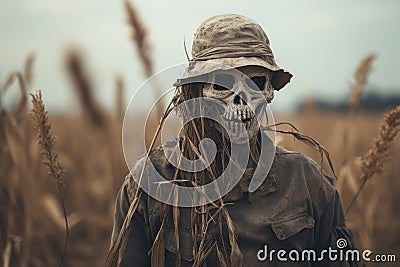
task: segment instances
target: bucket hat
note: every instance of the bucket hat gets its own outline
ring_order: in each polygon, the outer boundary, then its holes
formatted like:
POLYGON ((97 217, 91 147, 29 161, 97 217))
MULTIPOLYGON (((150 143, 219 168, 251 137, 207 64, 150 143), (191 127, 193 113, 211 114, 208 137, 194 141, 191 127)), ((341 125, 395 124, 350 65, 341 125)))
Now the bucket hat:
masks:
POLYGON ((265 67, 273 72, 271 83, 275 90, 279 90, 289 83, 293 75, 276 64, 270 45, 269 39, 260 25, 254 21, 244 16, 235 14, 223 14, 211 17, 206 20, 200 25, 195 33, 192 48, 192 58, 189 63, 182 76, 176 81, 175 85, 179 85, 185 83, 192 78, 213 72, 222 69, 236 68, 251 65, 265 67))

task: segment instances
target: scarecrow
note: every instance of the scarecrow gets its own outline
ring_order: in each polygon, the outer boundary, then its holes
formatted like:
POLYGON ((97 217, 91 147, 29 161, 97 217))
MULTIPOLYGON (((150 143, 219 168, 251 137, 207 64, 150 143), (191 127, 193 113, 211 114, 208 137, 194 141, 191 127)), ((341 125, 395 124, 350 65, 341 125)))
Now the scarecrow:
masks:
MULTIPOLYGON (((223 109, 199 102, 190 108, 176 109, 181 119, 194 118, 182 128, 178 138, 159 147, 150 149, 147 154, 138 160, 123 184, 117 196, 111 247, 107 262, 109 266, 315 266, 358 266, 357 261, 320 257, 333 249, 341 248, 345 251, 355 249, 351 232, 346 226, 340 198, 331 178, 322 171, 321 167, 308 157, 300 153, 289 151, 273 145, 266 132, 273 131, 266 114, 266 106, 273 100, 274 92, 283 88, 293 76, 276 64, 267 35, 259 25, 247 17, 233 14, 212 16, 201 24, 195 34, 192 47, 192 58, 183 75, 175 83, 176 91, 171 103, 175 107, 184 105, 186 101, 199 98, 211 100, 223 104, 223 109), (226 171, 228 163, 232 158, 231 148, 235 146, 241 147, 244 143, 250 149, 238 182, 233 184, 229 192, 210 202, 184 207, 180 207, 159 201, 142 190, 138 183, 147 181, 156 172, 172 183, 190 187, 209 184, 226 171), (200 158, 199 148, 203 139, 213 139, 215 156, 209 167, 194 173, 183 170, 169 161, 177 146, 184 157, 194 161, 200 158), (203 114, 215 114, 222 118, 222 124, 206 118, 193 117, 193 109, 203 114), (261 155, 265 149, 274 153, 270 165, 266 164, 261 155), (256 171, 264 179, 252 189, 252 180, 256 171), (315 258, 301 258, 304 250, 313 250, 315 258), (280 250, 287 252, 286 257, 273 255, 280 250), (151 171, 145 166, 149 161, 154 167, 151 171), (262 140, 266 135, 266 145, 262 146, 262 140), (338 245, 338 241, 346 242, 344 246, 338 245), (290 250, 298 251, 288 257, 290 250), (259 164, 267 168, 256 169, 259 164)), ((326 151, 313 139, 294 131, 278 131, 291 134, 320 150, 322 155, 326 151)), ((232 167, 231 174, 238 170, 232 167)), ((229 174, 223 177, 229 180, 229 174)))

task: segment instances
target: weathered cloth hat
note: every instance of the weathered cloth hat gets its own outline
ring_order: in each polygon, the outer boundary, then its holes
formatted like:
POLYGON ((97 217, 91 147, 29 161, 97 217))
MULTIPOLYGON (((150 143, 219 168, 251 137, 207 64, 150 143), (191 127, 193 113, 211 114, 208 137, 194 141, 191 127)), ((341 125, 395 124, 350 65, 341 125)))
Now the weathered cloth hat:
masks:
POLYGON ((188 79, 209 73, 219 69, 224 69, 241 67, 251 65, 261 66, 273 71, 273 75, 271 83, 275 90, 280 90, 290 81, 292 74, 278 66, 275 61, 270 45, 269 40, 266 34, 259 24, 248 18, 240 15, 232 14, 215 15, 205 21, 200 25, 195 34, 192 46, 192 58, 182 77, 178 79, 175 85, 179 85, 183 83, 188 79))

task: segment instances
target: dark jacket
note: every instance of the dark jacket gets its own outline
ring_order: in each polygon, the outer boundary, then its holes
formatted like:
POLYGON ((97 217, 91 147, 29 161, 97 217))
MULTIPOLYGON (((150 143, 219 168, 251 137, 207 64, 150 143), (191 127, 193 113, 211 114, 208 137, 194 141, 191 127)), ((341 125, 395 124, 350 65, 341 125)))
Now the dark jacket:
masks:
MULTIPOLYGON (((224 197, 225 203, 234 203, 226 206, 234 225, 238 244, 243 256, 243 266, 356 266, 360 263, 345 261, 330 261, 326 251, 324 261, 301 261, 303 251, 312 249, 316 251, 317 260, 322 250, 337 249, 337 240, 343 239, 347 242, 343 250, 350 249, 355 249, 351 232, 346 226, 340 198, 331 178, 321 172, 320 167, 310 158, 300 153, 288 151, 277 146, 273 164, 264 182, 255 192, 249 193, 247 189, 250 180, 243 178, 235 188, 224 197), (277 252, 282 249, 287 252, 283 257, 289 261, 278 261, 277 252), (268 257, 262 261, 265 256, 264 249, 270 252, 275 249, 272 260, 268 257), (292 258, 299 255, 300 261, 291 261, 289 255, 290 250, 295 250, 299 253, 292 252, 292 258)), ((151 266, 149 252, 160 227, 160 217, 158 213, 157 201, 143 192, 139 201, 139 205, 132 219, 128 242, 124 252, 121 266, 151 266)), ((133 198, 137 185, 130 174, 125 180, 117 196, 112 239, 112 244, 116 239, 133 198)), ((180 222, 179 226, 181 266, 192 266, 193 255, 192 250, 193 243, 190 222, 190 213, 187 208, 180 208, 180 222)), ((175 259, 176 247, 172 219, 168 219, 164 233, 165 247, 165 266, 175 266, 175 259)), ((153 154, 155 167, 166 177, 172 176, 171 166, 163 156, 162 148, 157 148, 153 154)), ((219 266, 215 255, 211 253, 204 266, 219 266)), ((141 157, 136 164, 132 172, 135 176, 143 165, 145 159, 141 157)), ((170 149, 168 145, 164 149, 170 149)))

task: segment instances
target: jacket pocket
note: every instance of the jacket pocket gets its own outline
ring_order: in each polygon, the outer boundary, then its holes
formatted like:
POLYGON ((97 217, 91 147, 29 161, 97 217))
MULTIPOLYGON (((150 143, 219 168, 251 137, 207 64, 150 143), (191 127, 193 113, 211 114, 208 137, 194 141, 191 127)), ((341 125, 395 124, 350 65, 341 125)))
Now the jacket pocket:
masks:
POLYGON ((292 217, 286 218, 282 220, 275 222, 271 224, 272 229, 276 236, 279 240, 285 240, 290 237, 295 235, 302 231, 304 229, 309 229, 314 227, 315 221, 313 217, 306 213, 302 213, 292 217))
MULTIPOLYGON (((193 240, 191 231, 183 230, 179 229, 179 236, 180 250, 181 258, 186 261, 193 261, 194 258, 192 248, 193 250, 193 240)), ((176 246, 176 241, 174 229, 173 227, 167 227, 165 230, 164 234, 165 240, 165 246, 167 251, 175 255, 176 255, 177 251, 176 246)))

